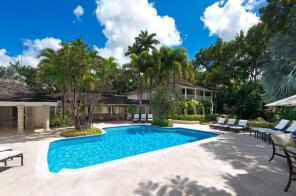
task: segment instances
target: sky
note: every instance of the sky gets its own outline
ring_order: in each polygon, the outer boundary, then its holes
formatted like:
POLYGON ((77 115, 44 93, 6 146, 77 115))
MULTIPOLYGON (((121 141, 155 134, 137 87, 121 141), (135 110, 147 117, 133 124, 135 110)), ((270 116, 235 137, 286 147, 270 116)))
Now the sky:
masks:
POLYGON ((157 38, 160 42, 159 46, 164 45, 171 47, 184 47, 187 51, 191 60, 201 48, 207 47, 215 42, 218 37, 228 40, 234 39, 235 35, 241 30, 245 32, 252 26, 260 22, 258 11, 259 8, 264 5, 265 0, 151 0, 32 0, 23 1, 17 0, 10 0, 8 1, 0 1, 0 65, 8 66, 10 62, 20 61, 24 64, 36 67, 39 61, 38 55, 42 49, 49 48, 56 50, 60 49, 62 42, 73 40, 77 38, 81 38, 90 46, 97 50, 100 55, 104 57, 115 56, 119 64, 123 64, 129 60, 124 54, 128 45, 132 44, 135 36, 137 36, 141 30, 148 30, 149 33, 157 33, 157 38))

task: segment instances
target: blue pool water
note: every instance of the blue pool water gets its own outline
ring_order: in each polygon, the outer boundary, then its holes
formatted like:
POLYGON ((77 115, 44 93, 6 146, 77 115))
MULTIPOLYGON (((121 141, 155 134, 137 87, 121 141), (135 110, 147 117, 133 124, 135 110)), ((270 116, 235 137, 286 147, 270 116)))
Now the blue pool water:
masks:
POLYGON ((48 153, 48 163, 49 171, 56 173, 65 168, 72 169, 76 169, 94 165, 122 158, 170 147, 200 140, 216 136, 217 134, 181 128, 162 128, 145 125, 138 125, 134 126, 126 126, 107 128, 103 128, 107 133, 100 136, 91 136, 69 139, 58 140, 50 143, 48 153))

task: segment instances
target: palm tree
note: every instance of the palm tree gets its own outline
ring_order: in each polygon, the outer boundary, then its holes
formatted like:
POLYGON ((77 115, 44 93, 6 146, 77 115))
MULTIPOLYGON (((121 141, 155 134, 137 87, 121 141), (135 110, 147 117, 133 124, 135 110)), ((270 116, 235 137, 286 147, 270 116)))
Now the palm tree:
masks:
POLYGON ((273 37, 271 39, 268 45, 268 47, 271 53, 271 57, 270 61, 264 68, 263 77, 263 81, 264 87, 269 96, 271 100, 273 100, 289 96, 290 95, 296 94, 296 33, 296 16, 288 21, 289 27, 287 31, 279 32, 273 37))
POLYGON ((160 43, 156 38, 155 40, 156 34, 156 33, 149 34, 147 30, 145 31, 141 31, 139 35, 135 38, 135 41, 133 45, 128 47, 128 52, 126 52, 126 54, 127 56, 133 54, 141 55, 139 54, 144 51, 148 51, 149 52, 151 50, 156 49, 155 45, 157 45, 160 43))
POLYGON ((169 84, 169 80, 172 76, 173 78, 173 85, 175 86, 176 81, 177 77, 182 79, 182 74, 188 71, 189 71, 188 58, 186 52, 183 48, 180 48, 172 49, 168 47, 162 47, 160 48, 161 60, 161 66, 162 74, 167 80, 167 84, 169 84))
POLYGON ((100 82, 104 84, 102 80, 101 70, 105 70, 105 73, 110 73, 108 67, 111 63, 104 67, 96 53, 89 48, 82 40, 78 39, 72 42, 63 43, 63 47, 59 51, 54 51, 51 49, 45 49, 41 54, 42 59, 39 65, 39 71, 40 77, 46 81, 51 81, 58 90, 63 94, 64 100, 68 100, 72 119, 77 130, 82 130, 91 126, 92 122, 92 117, 95 101, 91 95, 93 91, 102 86, 100 82))
POLYGON ((111 57, 107 58, 102 58, 101 61, 101 69, 102 67, 100 74, 101 72, 102 77, 101 84, 102 86, 106 86, 110 84, 107 83, 110 82, 112 76, 114 76, 114 78, 117 74, 117 65, 118 65, 115 58, 114 57, 111 57))

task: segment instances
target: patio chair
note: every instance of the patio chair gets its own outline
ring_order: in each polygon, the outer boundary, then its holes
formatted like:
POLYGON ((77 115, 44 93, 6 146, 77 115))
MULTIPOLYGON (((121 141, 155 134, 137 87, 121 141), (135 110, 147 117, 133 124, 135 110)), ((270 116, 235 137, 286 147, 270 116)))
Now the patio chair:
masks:
POLYGON ((13 151, 4 151, 0 152, 0 162, 4 162, 5 166, 7 166, 7 160, 11 160, 16 157, 22 158, 21 159, 21 164, 23 167, 23 153, 21 151, 17 151, 11 150, 13 151))
POLYGON ((217 128, 226 129, 227 129, 235 125, 236 121, 236 119, 228 119, 227 123, 225 125, 221 125, 217 126, 217 128))
POLYGON ((138 122, 139 120, 139 114, 134 114, 133 122, 138 122))
POLYGON ((147 115, 145 114, 141 114, 141 122, 146 122, 147 118, 147 115))
POLYGON ((229 129, 230 130, 236 132, 244 131, 246 129, 248 120, 239 120, 238 125, 234 126, 230 126, 229 129))
POLYGON ((292 121, 292 123, 285 131, 285 132, 289 133, 293 133, 296 137, 296 121, 292 121))
POLYGON ((289 147, 284 150, 286 157, 288 165, 289 171, 289 177, 288 182, 284 190, 286 193, 289 189, 292 181, 296 181, 296 148, 290 147, 289 147))
POLYGON ((12 148, 4 146, 0 146, 0 152, 5 151, 11 151, 12 149, 12 148))
MULTIPOLYGON (((266 136, 271 134, 282 133, 283 133, 284 129, 286 128, 290 121, 285 119, 282 119, 275 127, 271 129, 267 128, 251 127, 250 130, 250 136, 253 131, 255 133, 255 137, 259 138, 259 134, 261 134, 261 139, 265 141, 266 140, 266 136)), ((270 138, 269 141, 270 143, 270 138)))
POLYGON ((212 128, 216 128, 217 127, 225 124, 226 118, 219 118, 217 122, 216 123, 210 124, 211 129, 212 128))
POLYGON ((272 161, 275 155, 285 158, 286 156, 284 152, 284 149, 288 147, 296 147, 296 141, 292 134, 291 133, 287 134, 283 133, 281 134, 271 134, 270 139, 271 137, 272 149, 272 154, 270 159, 268 160, 271 161, 272 161))
POLYGON ((148 114, 148 120, 147 118, 148 122, 152 122, 153 120, 153 115, 152 114, 148 114))

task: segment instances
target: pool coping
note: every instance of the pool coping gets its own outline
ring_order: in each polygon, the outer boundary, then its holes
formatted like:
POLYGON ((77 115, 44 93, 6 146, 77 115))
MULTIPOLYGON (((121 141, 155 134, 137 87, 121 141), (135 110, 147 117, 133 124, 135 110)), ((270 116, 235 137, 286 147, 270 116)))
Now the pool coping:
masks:
MULTIPOLYGON (((206 130, 199 130, 194 128, 190 128, 182 127, 176 126, 178 127, 170 127, 173 128, 179 128, 211 133, 218 134, 212 137, 192 142, 169 147, 152 151, 147 152, 118 159, 98 164, 77 169, 61 169, 58 173, 54 173, 49 171, 48 166, 47 156, 50 143, 61 140, 65 140, 78 138, 95 136, 96 135, 86 136, 82 136, 71 138, 55 138, 47 140, 46 144, 41 147, 37 155, 35 170, 35 173, 38 177, 47 179, 56 176, 68 176, 79 175, 87 173, 101 169, 105 169, 128 162, 133 159, 137 158, 146 157, 152 156, 157 153, 169 152, 181 147, 186 147, 192 145, 207 143, 207 142, 214 141, 223 136, 224 132, 219 131, 210 129, 206 130)), ((149 125, 147 124, 129 124, 123 125, 109 127, 107 126, 101 128, 109 128, 125 126, 140 125, 149 125)), ((105 135, 101 134, 97 136, 105 135)))

